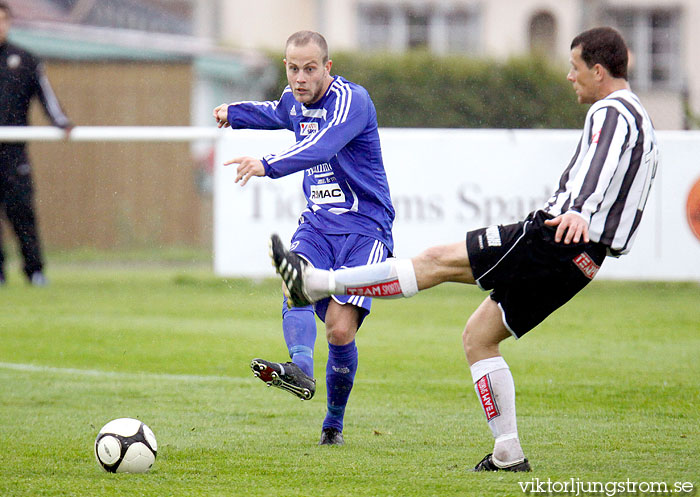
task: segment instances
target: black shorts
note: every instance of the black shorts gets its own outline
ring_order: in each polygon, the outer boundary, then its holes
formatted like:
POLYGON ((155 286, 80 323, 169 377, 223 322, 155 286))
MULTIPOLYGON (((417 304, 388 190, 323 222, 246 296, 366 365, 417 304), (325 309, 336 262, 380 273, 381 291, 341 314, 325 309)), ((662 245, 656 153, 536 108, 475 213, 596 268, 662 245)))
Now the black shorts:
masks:
POLYGON ((553 240, 557 228, 544 225, 544 221, 553 217, 542 211, 535 211, 523 221, 515 224, 493 226, 468 232, 466 238, 467 249, 474 277, 480 288, 491 291, 491 298, 498 303, 503 315, 504 324, 515 337, 519 338, 532 329, 586 286, 594 277, 606 256, 607 247, 595 242, 564 245, 553 240))

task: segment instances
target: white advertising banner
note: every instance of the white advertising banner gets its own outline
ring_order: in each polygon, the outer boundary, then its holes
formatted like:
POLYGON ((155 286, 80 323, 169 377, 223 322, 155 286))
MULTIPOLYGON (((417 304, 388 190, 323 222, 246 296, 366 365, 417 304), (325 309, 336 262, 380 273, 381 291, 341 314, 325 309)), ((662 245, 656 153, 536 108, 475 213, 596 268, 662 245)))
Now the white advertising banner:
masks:
MULTIPOLYGON (((382 149, 396 214, 394 227, 395 253, 396 257, 410 257, 433 245, 462 241, 469 230, 494 224, 505 224, 521 220, 531 211, 543 206, 554 190, 576 147, 581 132, 565 130, 469 130, 437 129, 380 129, 382 149)), ((224 161, 241 156, 258 157, 285 149, 293 143, 294 137, 290 131, 234 130, 218 141, 215 174, 214 221, 214 262, 216 275, 225 276, 266 277, 275 275, 268 258, 267 239, 275 231, 285 240, 290 239, 305 203, 301 190, 302 173, 279 179, 252 178, 244 188, 234 183, 236 173, 235 166, 222 166, 224 161)), ((617 259, 608 257, 597 278, 652 280, 700 280, 700 132, 659 132, 661 163, 635 244, 630 254, 617 259)))

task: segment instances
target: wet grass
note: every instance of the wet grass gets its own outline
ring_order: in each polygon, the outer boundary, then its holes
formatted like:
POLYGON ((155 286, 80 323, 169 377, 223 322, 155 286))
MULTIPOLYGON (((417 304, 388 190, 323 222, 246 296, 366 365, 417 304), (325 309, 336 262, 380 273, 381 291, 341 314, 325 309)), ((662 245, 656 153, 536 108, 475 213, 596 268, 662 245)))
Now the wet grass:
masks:
POLYGON ((535 471, 530 474, 477 474, 466 471, 491 449, 492 439, 477 402, 461 347, 460 333, 469 314, 486 295, 477 289, 453 284, 433 289, 407 301, 375 302, 373 312, 359 333, 360 366, 346 417, 344 448, 316 446, 325 409, 323 374, 327 349, 321 338, 316 347, 317 397, 306 403, 278 390, 267 389, 249 373, 248 362, 255 356, 285 359, 278 281, 223 280, 212 276, 204 259, 188 265, 175 255, 171 264, 96 264, 89 258, 53 261, 48 288, 31 288, 14 276, 0 292, 0 496, 93 496, 234 496, 238 495, 371 496, 413 496, 522 495, 521 482, 579 479, 584 482, 641 481, 699 483, 700 409, 700 287, 693 283, 682 284, 597 282, 522 340, 505 342, 502 350, 515 376, 521 439, 535 471), (110 419, 124 416, 141 418, 154 430, 160 447, 153 471, 144 475, 114 475, 100 471, 91 449, 98 429, 110 419))

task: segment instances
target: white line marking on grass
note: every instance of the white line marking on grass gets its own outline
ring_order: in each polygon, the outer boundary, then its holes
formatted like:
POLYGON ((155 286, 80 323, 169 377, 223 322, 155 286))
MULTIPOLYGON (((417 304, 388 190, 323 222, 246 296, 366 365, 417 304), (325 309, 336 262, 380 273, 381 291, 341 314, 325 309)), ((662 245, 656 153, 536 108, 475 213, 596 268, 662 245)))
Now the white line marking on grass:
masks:
POLYGON ((177 374, 142 372, 135 373, 121 372, 115 372, 87 369, 65 368, 54 367, 31 364, 13 363, 0 362, 0 369, 12 370, 17 371, 35 373, 67 374, 77 376, 86 376, 110 378, 139 379, 147 378, 164 380, 189 382, 196 381, 221 381, 235 383, 241 383, 245 382, 249 383, 248 378, 244 378, 212 375, 199 375, 177 374))
MULTIPOLYGON (((145 378, 156 380, 191 382, 223 382, 237 384, 255 384, 251 382, 252 378, 215 375, 198 375, 143 372, 114 372, 90 369, 65 368, 23 363, 14 363, 0 362, 0 369, 31 373, 40 373, 63 374, 86 377, 107 378, 116 378, 136 380, 141 380, 145 378)), ((471 384, 471 378, 463 378, 421 379, 422 384, 456 385, 471 384)), ((363 383, 382 385, 390 384, 396 381, 383 378, 362 378, 363 383)))

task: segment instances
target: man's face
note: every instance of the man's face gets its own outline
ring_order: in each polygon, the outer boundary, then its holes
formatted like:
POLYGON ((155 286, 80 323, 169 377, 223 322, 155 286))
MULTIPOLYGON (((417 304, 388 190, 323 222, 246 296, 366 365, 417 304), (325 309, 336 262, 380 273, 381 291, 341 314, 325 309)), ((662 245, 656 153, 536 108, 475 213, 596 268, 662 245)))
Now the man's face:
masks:
POLYGON ((599 68, 597 64, 589 68, 581 57, 582 50, 580 46, 576 46, 571 50, 570 59, 571 68, 567 76, 567 80, 571 82, 576 93, 579 104, 590 104, 594 103, 599 99, 598 94, 600 84, 600 80, 598 76, 599 68))
POLYGON ((330 70, 332 63, 329 59, 324 65, 321 50, 315 43, 308 43, 302 46, 288 45, 286 52, 285 63, 287 79, 296 100, 304 104, 312 104, 320 99, 330 83, 330 70))
POLYGON ((9 14, 4 10, 0 9, 0 43, 4 43, 6 40, 9 32, 10 26, 10 22, 11 22, 9 14))

